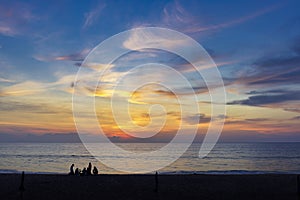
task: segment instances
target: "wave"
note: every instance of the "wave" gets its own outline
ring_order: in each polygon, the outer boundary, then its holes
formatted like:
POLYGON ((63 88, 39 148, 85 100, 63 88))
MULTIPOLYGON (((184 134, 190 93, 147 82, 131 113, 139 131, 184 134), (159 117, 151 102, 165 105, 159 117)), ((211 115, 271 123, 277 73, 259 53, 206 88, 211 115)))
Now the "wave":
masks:
POLYGON ((0 169, 0 174, 13 174, 20 173, 20 172, 16 170, 4 169, 0 169))
POLYGON ((231 157, 213 156, 208 156, 202 159, 209 159, 207 160, 216 159, 224 159, 224 160, 228 159, 232 160, 243 159, 300 159, 300 156, 241 156, 231 157))
POLYGON ((91 155, 63 155, 43 154, 39 154, 33 155, 35 154, 26 154, 28 155, 24 154, 0 154, 0 158, 15 157, 33 158, 95 158, 91 155))
MULTIPOLYGON (((88 158, 92 159, 95 157, 91 155, 63 155, 39 154, 33 155, 35 154, 27 154, 29 155, 23 154, 24 155, 18 154, 0 154, 0 158, 7 158, 11 157, 22 158, 57 158, 55 159, 64 158, 88 158)), ((300 159, 300 156, 237 156, 233 157, 219 156, 209 156, 202 158, 205 160, 213 160, 217 159, 226 160, 230 160, 249 159, 300 159)), ((185 159, 190 159, 199 158, 196 156, 183 156, 180 158, 185 159)), ((123 157, 115 156, 110 156, 113 158, 121 158, 123 157)))
POLYGON ((160 174, 180 175, 181 174, 197 174, 202 175, 200 174, 223 175, 243 175, 260 174, 299 174, 300 172, 300 171, 291 171, 287 172, 277 171, 259 171, 241 170, 223 170, 225 171, 219 170, 213 170, 211 171, 172 171, 160 172, 160 174))
MULTIPOLYGON (((0 174, 21 174, 22 172, 22 171, 7 169, 0 169, 0 174)), ((55 172, 39 172, 25 171, 25 174, 65 174, 67 173, 55 172)))

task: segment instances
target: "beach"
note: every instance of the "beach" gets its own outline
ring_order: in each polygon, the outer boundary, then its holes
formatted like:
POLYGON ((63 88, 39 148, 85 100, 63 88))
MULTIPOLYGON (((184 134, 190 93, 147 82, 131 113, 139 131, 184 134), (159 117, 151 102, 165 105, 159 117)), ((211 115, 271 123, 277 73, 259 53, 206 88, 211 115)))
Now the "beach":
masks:
POLYGON ((24 193, 19 190, 21 182, 21 174, 0 174, 0 197, 2 200, 11 199, 22 199, 26 200, 39 199, 71 199, 75 200, 80 199, 139 199, 173 199, 222 199, 226 200, 239 199, 271 199, 294 200, 298 199, 297 194, 297 175, 293 174, 263 174, 241 175, 206 175, 202 174, 186 175, 158 175, 158 184, 157 191, 155 191, 156 186, 155 175, 108 175, 86 176, 72 176, 60 174, 25 174, 24 183, 24 193))

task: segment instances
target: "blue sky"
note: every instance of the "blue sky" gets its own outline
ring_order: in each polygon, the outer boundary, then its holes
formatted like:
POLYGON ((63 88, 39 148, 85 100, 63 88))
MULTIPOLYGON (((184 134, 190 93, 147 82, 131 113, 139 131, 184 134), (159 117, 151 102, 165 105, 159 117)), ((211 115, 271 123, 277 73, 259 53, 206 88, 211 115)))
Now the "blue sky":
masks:
MULTIPOLYGON (((289 1, 129 1, 82 1, 78 3, 67 1, 0 1, 0 112, 0 132, 4 139, 12 135, 37 134, 66 134, 76 132, 72 118, 71 101, 72 94, 71 87, 80 64, 92 49, 101 42, 113 35, 132 28, 153 26, 173 29, 186 34, 200 43, 207 51, 215 61, 223 77, 228 98, 226 122, 222 136, 223 140, 242 141, 258 141, 263 140, 278 141, 299 141, 300 97, 299 79, 300 71, 300 16, 299 11, 300 1, 289 1)), ((210 113, 198 113, 202 116, 209 117, 210 113)))

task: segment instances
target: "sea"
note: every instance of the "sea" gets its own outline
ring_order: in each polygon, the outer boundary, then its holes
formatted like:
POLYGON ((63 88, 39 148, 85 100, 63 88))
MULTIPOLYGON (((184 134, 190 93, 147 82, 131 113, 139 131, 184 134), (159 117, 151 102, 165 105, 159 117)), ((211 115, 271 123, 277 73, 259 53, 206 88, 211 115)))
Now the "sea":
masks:
MULTIPOLYGON (((190 147, 179 159, 167 166, 157 171, 162 174, 250 174, 273 173, 300 173, 300 143, 217 143, 211 152, 204 158, 199 158, 198 154, 201 143, 193 143, 190 147)), ((100 174, 120 174, 124 173, 108 167, 103 164, 100 159, 98 160, 88 152, 83 144, 79 143, 0 143, 0 173, 20 173, 24 170, 26 173, 55 174, 67 174, 72 163, 79 168, 87 167, 89 162, 98 168, 100 174)), ((121 143, 117 145, 129 151, 147 151, 156 150, 164 146, 164 143, 121 143)), ((106 152, 110 159, 116 159, 121 160, 120 155, 116 155, 110 152, 109 149, 103 148, 102 151, 106 152)), ((169 153, 171 157, 173 151, 169 153)), ((180 148, 180 143, 177 147, 180 148)), ((149 172, 150 174, 155 172, 149 172)))

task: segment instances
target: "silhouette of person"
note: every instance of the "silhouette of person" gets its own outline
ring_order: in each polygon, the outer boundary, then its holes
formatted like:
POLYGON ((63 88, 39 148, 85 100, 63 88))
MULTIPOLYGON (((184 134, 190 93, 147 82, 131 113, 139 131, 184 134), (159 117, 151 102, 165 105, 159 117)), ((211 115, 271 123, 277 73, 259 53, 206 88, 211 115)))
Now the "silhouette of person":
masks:
POLYGON ((69 175, 74 175, 75 174, 74 171, 74 165, 73 163, 70 167, 70 170, 69 175))
POLYGON ((93 174, 96 175, 98 174, 98 170, 95 165, 93 169, 93 174))
POLYGON ((80 170, 81 169, 77 168, 75 170, 75 175, 78 176, 80 175, 80 170))
POLYGON ((92 165, 90 161, 87 168, 87 175, 91 175, 92 167, 92 165))
POLYGON ((83 176, 87 175, 87 169, 84 167, 81 173, 82 177, 83 176))

